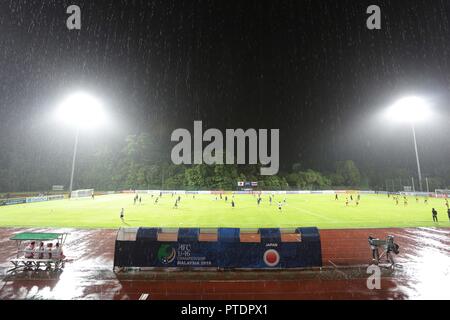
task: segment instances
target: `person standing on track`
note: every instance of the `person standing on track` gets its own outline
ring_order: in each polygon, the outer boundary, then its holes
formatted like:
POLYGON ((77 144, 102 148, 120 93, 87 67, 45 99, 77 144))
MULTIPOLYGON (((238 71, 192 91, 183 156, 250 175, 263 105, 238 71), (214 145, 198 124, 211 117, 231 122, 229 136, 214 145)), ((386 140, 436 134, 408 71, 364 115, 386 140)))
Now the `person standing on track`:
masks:
POLYGON ((124 208, 122 208, 120 214, 120 218, 122 221, 123 223, 124 221, 124 208))
POLYGON ((369 236, 368 239, 369 243, 372 253, 373 262, 377 265, 379 264, 379 253, 378 248, 374 243, 373 241, 378 239, 376 239, 371 236, 369 236))

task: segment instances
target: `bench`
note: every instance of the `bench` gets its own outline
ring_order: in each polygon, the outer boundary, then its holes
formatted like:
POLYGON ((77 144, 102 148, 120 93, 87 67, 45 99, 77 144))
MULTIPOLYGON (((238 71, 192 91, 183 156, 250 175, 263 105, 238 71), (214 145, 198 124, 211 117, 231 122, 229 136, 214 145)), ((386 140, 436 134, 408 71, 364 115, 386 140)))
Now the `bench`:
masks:
POLYGON ((19 258, 15 258, 17 259, 12 259, 11 262, 14 266, 14 269, 22 267, 31 268, 37 268, 44 267, 44 266, 48 268, 59 269, 63 268, 66 261, 65 259, 37 259, 19 258))

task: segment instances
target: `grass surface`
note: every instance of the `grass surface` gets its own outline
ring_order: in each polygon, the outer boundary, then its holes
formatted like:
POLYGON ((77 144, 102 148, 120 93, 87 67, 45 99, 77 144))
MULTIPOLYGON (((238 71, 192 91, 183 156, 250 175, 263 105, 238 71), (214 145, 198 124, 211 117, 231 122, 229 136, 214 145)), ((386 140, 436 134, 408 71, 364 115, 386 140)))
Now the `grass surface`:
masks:
POLYGON ((92 228, 117 228, 123 226, 188 227, 238 227, 243 228, 316 226, 322 229, 341 228, 386 227, 450 227, 444 199, 430 198, 427 206, 421 197, 418 204, 414 197, 409 197, 408 205, 404 206, 402 197, 398 205, 385 195, 362 195, 359 207, 353 202, 345 207, 345 196, 341 195, 338 201, 334 200, 334 195, 275 195, 275 200, 270 206, 267 195, 262 195, 263 201, 258 208, 254 195, 235 195, 236 208, 230 207, 231 195, 228 195, 228 202, 219 199, 215 200, 215 195, 196 195, 194 200, 192 195, 183 195, 178 209, 172 208, 176 199, 166 194, 159 200, 158 204, 154 204, 154 198, 147 194, 142 194, 142 203, 133 205, 133 195, 127 194, 116 195, 98 196, 94 199, 83 199, 61 200, 5 206, 0 207, 0 227, 69 227, 92 228), (439 223, 432 222, 431 207, 437 208, 439 223), (276 202, 284 199, 288 200, 279 213, 276 202), (121 207, 125 209, 125 224, 120 220, 119 216, 121 207))

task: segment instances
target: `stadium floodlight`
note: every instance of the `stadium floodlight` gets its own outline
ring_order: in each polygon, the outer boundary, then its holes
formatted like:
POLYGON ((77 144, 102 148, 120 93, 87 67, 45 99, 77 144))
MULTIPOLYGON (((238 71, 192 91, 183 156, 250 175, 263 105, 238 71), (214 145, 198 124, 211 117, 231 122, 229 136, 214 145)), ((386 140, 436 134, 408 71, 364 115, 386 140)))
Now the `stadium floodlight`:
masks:
POLYGON ((425 100, 419 97, 415 96, 409 96, 399 100, 390 107, 387 111, 387 115, 390 120, 400 122, 406 122, 410 124, 412 129, 414 144, 417 166, 419 182, 420 191, 423 191, 422 184, 422 178, 419 158, 416 137, 415 128, 415 124, 419 122, 425 121, 429 118, 431 114, 429 106, 425 100))
POLYGON ((419 97, 413 96, 409 96, 411 97, 406 97, 399 100, 388 109, 387 114, 390 119, 395 121, 404 122, 408 122, 413 124, 419 122, 424 121, 428 119, 430 115, 430 110, 428 105, 425 100, 419 97))
POLYGON ((68 96, 59 106, 56 111, 56 117, 58 121, 65 124, 76 128, 76 132, 73 156, 69 190, 69 196, 71 195, 72 191, 76 157, 79 133, 80 129, 89 129, 100 126, 105 123, 106 119, 102 104, 98 99, 85 92, 77 92, 68 96))
POLYGON ((96 98, 84 92, 77 92, 67 97, 62 103, 61 103, 56 112, 57 119, 64 124, 75 126, 77 128, 91 128, 100 126, 105 122, 106 118, 101 102, 96 98))

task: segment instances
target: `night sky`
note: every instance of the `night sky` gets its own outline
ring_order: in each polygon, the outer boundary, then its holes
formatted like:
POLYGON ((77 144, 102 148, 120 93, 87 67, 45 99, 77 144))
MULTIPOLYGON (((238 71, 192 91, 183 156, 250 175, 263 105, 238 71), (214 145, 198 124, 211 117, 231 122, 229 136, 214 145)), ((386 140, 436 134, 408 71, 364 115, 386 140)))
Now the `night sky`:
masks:
MULTIPOLYGON (((0 0, 0 144, 4 153, 25 146, 23 156, 39 161, 55 159, 55 166, 70 163, 74 133, 51 122, 49 116, 60 98, 76 89, 86 90, 101 98, 114 119, 111 128, 80 140, 81 157, 104 144, 117 144, 128 135, 148 131, 170 155, 170 133, 177 128, 192 128, 194 120, 202 120, 205 128, 280 128, 280 164, 283 171, 298 161, 306 168, 331 170, 336 160, 353 159, 360 166, 402 166, 414 172, 415 162, 411 131, 407 125, 392 124, 379 118, 382 110, 404 95, 420 95, 430 101, 436 115, 432 122, 418 125, 417 134, 424 174, 432 174, 439 168, 448 168, 450 156, 449 136, 450 132, 449 92, 450 84, 450 2, 445 0, 401 1, 263 1, 190 1, 174 0, 152 1, 45 1, 0 0), (81 7, 81 31, 66 29, 66 7, 74 3, 81 7), (381 6, 382 30, 368 30, 366 8, 372 4, 381 6)), ((1 167, 15 160, 0 155, 1 167)))

